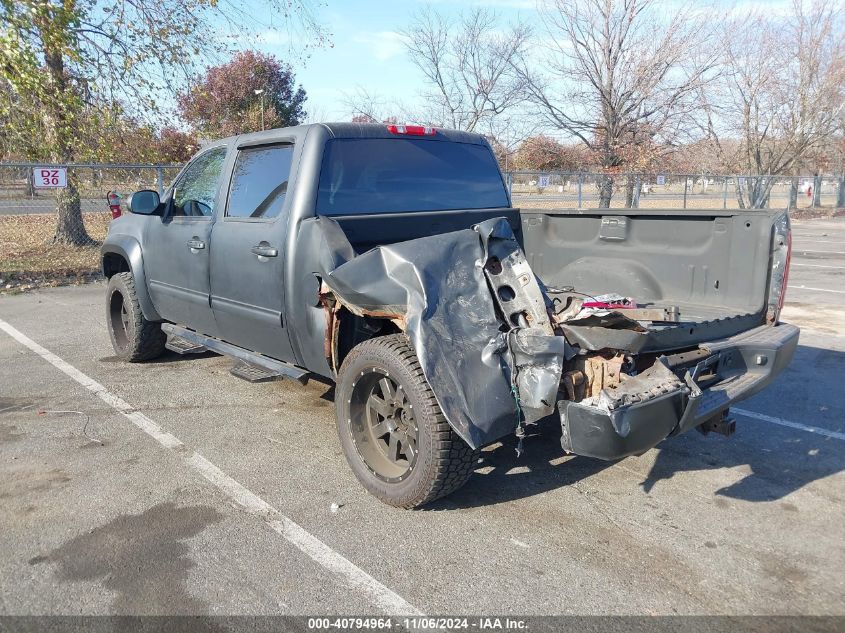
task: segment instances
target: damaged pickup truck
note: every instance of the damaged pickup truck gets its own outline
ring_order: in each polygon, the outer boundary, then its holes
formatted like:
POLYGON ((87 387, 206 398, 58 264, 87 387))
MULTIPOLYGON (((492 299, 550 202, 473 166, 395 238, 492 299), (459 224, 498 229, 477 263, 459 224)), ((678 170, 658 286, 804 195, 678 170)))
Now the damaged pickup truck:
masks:
POLYGON ((558 416, 563 451, 610 461, 644 452, 668 437, 693 429, 731 434, 728 406, 761 390, 791 361, 799 329, 778 321, 786 287, 791 244, 788 214, 765 210, 515 210, 489 144, 477 134, 401 125, 315 124, 234 137, 208 145, 185 167, 161 201, 155 191, 139 191, 130 198, 130 214, 113 221, 102 249, 107 321, 115 351, 127 361, 146 361, 169 349, 184 355, 209 350, 234 358, 233 375, 252 381, 286 377, 305 381, 311 374, 335 381, 336 425, 347 460, 363 487, 388 504, 414 508, 455 491, 469 479, 481 448, 515 433, 521 451, 525 427, 547 416, 558 416))

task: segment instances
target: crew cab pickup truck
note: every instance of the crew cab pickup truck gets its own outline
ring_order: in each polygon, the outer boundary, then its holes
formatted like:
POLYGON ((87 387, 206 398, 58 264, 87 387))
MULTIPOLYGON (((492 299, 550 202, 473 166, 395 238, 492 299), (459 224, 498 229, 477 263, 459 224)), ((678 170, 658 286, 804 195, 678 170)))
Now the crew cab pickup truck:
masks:
POLYGON ((386 503, 410 509, 453 492, 470 478, 482 447, 515 434, 520 452, 526 426, 553 415, 560 421, 562 451, 607 460, 643 453, 666 438, 693 429, 731 434, 730 405, 763 389, 791 361, 799 329, 780 321, 792 242, 786 211, 634 209, 516 210, 487 140, 474 134, 415 126, 362 124, 313 124, 233 137, 207 145, 185 167, 164 196, 144 189, 131 195, 128 214, 113 221, 102 249, 108 327, 116 353, 128 362, 149 360, 169 349, 182 355, 210 350, 233 358, 232 374, 249 381, 316 376, 335 381, 336 426, 349 466, 366 489, 386 503))

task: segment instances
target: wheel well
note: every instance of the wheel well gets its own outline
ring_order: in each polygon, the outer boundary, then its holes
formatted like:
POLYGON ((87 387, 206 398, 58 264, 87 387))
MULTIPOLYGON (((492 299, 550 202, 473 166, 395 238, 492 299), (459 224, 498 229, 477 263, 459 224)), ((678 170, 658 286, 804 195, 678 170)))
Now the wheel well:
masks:
POLYGON ((366 340, 389 335, 401 333, 400 329, 391 319, 356 315, 345 308, 341 308, 336 315, 338 326, 336 338, 334 342, 335 350, 335 360, 336 364, 335 371, 337 371, 352 348, 366 340))
POLYGON ((103 273, 106 278, 110 278, 117 273, 126 272, 131 272, 130 266, 127 260, 122 255, 115 253, 107 253, 103 255, 102 264, 103 273))

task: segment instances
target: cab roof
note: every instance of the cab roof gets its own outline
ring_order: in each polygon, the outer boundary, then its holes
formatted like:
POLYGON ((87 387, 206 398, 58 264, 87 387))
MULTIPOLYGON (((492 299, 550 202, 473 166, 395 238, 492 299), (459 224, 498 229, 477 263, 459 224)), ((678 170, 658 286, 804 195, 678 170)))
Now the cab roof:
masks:
POLYGON ((419 136, 390 132, 390 124, 368 123, 334 122, 336 123, 316 123, 284 128, 277 128, 220 139, 206 144, 204 148, 230 144, 237 139, 238 145, 245 142, 252 143, 273 140, 292 132, 298 136, 303 135, 313 128, 322 128, 323 134, 327 134, 329 138, 354 138, 358 139, 375 138, 413 138, 437 141, 469 143, 481 145, 488 145, 487 141, 482 135, 457 130, 445 129, 434 126, 436 132, 432 135, 419 136))

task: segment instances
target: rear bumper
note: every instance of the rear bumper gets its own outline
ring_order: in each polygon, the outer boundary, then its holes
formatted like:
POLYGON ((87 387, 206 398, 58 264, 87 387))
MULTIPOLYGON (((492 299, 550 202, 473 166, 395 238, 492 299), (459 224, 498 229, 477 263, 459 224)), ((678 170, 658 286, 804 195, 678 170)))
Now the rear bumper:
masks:
POLYGON ((799 329, 793 325, 783 323, 773 326, 762 326, 736 336, 700 345, 709 355, 694 366, 674 372, 665 364, 657 363, 653 369, 627 381, 614 397, 602 397, 594 406, 565 400, 558 403, 563 432, 561 442, 566 452, 607 460, 611 460, 645 452, 667 437, 692 429, 721 414, 732 404, 759 392, 781 373, 793 357, 799 337, 799 329))

